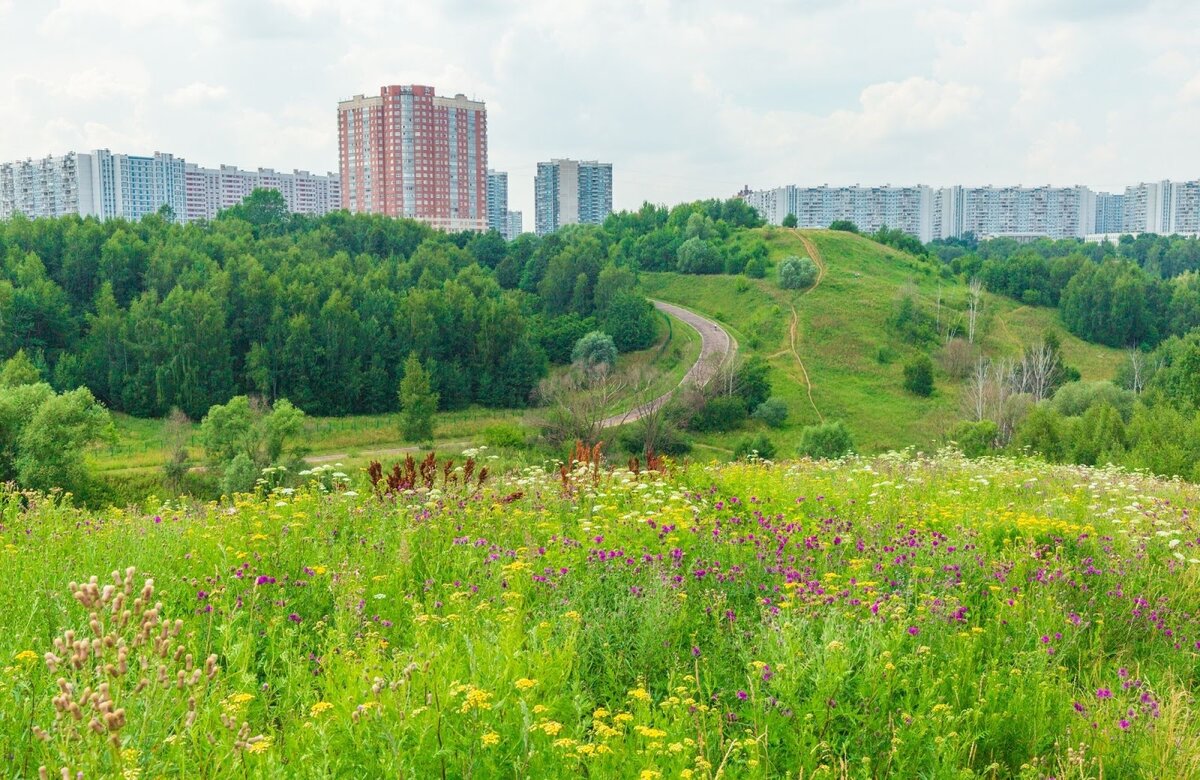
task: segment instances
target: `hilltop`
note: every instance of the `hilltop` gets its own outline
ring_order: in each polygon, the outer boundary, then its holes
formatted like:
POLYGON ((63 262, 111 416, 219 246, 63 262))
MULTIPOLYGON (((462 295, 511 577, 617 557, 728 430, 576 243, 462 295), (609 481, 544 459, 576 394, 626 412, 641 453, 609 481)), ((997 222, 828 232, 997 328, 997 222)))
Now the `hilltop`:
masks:
MULTIPOLYGON (((938 372, 934 396, 922 399, 903 390, 901 373, 904 360, 929 348, 916 347, 890 328, 887 322, 906 295, 935 319, 940 296, 942 318, 957 318, 965 310, 968 293, 965 283, 943 271, 941 264, 899 251, 853 233, 824 230, 792 230, 768 227, 744 231, 744 240, 763 239, 769 248, 771 267, 764 279, 722 275, 700 276, 666 272, 642 274, 641 283, 647 294, 715 318, 735 336, 742 355, 761 355, 769 361, 775 394, 787 401, 790 417, 787 426, 770 434, 787 454, 794 451, 801 427, 827 419, 845 419, 861 451, 871 451, 926 444, 943 436, 961 419, 961 383, 938 372), (780 290, 776 276, 779 261, 790 255, 810 256, 814 248, 824 269, 818 284, 809 291, 780 290), (791 322, 793 305, 796 317, 793 355, 791 322), (811 383, 811 403, 804 374, 811 383)), ((1053 329, 1060 337, 1063 359, 1087 380, 1112 379, 1123 357, 1120 351, 1082 341, 1066 332, 1053 308, 1024 306, 1004 297, 985 293, 979 324, 981 354, 993 357, 1014 356, 1053 329)), ((701 435, 699 442, 724 447, 728 437, 701 435)))

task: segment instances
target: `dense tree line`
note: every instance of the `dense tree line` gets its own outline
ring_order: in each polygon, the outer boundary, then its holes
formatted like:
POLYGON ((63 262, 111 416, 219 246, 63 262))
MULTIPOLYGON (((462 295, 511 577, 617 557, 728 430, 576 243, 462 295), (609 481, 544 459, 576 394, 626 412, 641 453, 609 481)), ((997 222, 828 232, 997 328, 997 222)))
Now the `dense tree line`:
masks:
POLYGON ((575 226, 543 238, 526 235, 508 244, 498 234, 444 234, 412 221, 339 212, 318 218, 287 214, 279 194, 262 190, 211 222, 179 226, 158 214, 134 223, 70 218, 0 221, 0 360, 23 349, 54 388, 64 392, 84 385, 109 408, 141 416, 162 416, 175 406, 197 420, 212 406, 244 394, 288 400, 312 415, 395 411, 406 358, 415 352, 444 410, 475 403, 493 406, 523 406, 550 362, 567 362, 577 338, 595 329, 608 333, 622 352, 651 346, 658 328, 653 308, 636 289, 638 269, 663 267, 662 257, 675 257, 690 230, 712 242, 758 219, 738 201, 713 201, 613 215, 604 226, 575 226))
POLYGON ((989 291, 1016 299, 1028 305, 1058 307, 1064 326, 1082 339, 1111 346, 1154 346, 1167 337, 1185 335, 1200 323, 1200 239, 1145 235, 1122 237, 1118 243, 1089 244, 1076 240, 1041 240, 1024 244, 1004 237, 976 243, 972 238, 932 244, 930 250, 964 277, 981 280, 989 291))

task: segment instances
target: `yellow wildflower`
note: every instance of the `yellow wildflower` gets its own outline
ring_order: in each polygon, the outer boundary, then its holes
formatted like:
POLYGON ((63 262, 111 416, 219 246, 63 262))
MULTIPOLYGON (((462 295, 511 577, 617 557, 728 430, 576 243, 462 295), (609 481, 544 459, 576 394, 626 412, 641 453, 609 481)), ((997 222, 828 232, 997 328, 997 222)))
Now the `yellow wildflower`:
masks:
POLYGON ((332 704, 326 701, 319 701, 311 706, 309 714, 311 718, 316 718, 326 711, 333 708, 332 704))
POLYGON ((481 737, 481 741, 484 747, 490 747, 499 743, 500 739, 500 735, 493 731, 487 731, 481 737))
POLYGON ((549 736, 555 736, 560 732, 563 727, 562 724, 556 721, 545 721, 542 723, 537 725, 535 728, 539 729, 549 736))
POLYGON ((263 753, 271 748, 273 740, 272 736, 265 736, 261 735, 257 738, 251 738, 254 740, 249 745, 247 750, 252 753, 263 753))
POLYGON ((526 691, 535 687, 538 683, 537 679, 522 678, 514 682, 516 688, 521 691, 526 691))
POLYGON ((628 696, 640 701, 649 701, 651 698, 649 692, 641 688, 636 689, 632 689, 628 691, 628 696))
POLYGON ((37 653, 31 650, 23 650, 16 654, 15 660, 21 663, 28 665, 35 663, 38 659, 37 653))

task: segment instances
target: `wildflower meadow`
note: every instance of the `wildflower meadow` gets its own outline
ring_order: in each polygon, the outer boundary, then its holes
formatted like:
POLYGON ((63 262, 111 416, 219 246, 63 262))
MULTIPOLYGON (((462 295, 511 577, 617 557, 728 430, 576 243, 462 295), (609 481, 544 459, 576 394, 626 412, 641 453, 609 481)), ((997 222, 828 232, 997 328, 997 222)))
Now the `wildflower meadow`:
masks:
POLYGON ((269 488, 222 503, 149 504, 138 510, 87 512, 55 498, 16 492, 0 494, 0 754, 7 776, 64 778, 369 777, 897 778, 1200 777, 1200 725, 1193 693, 1200 677, 1200 489, 1127 472, 1012 460, 902 454, 836 461, 610 468, 585 453, 565 466, 487 474, 485 453, 355 473, 319 470, 303 488, 269 488))

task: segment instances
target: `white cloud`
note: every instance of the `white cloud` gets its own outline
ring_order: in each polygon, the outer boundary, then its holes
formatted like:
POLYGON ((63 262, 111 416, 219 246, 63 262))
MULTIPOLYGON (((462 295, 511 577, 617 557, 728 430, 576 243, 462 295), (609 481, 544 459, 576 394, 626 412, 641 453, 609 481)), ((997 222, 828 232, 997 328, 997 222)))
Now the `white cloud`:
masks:
POLYGON ((1200 111, 1199 3, 1176 0, 1135 3, 1122 0, 849 0, 843 3, 781 0, 735 7, 719 0, 449 0, 427 3, 362 0, 62 0, 52 3, 0 1, 0 160, 99 145, 130 152, 172 151, 198 163, 328 170, 336 164, 335 101, 391 83, 430 83, 443 92, 465 92, 489 103, 490 164, 510 172, 510 202, 530 212, 534 166, 539 159, 562 155, 614 161, 617 206, 729 194, 738 187, 799 183, 1120 183, 1165 176, 1196 176, 1200 158, 1193 136, 1200 111))
POLYGON ((167 99, 170 104, 179 107, 190 107, 218 101, 225 97, 228 93, 228 89, 223 86, 216 86, 201 82, 195 82, 173 91, 167 99))

